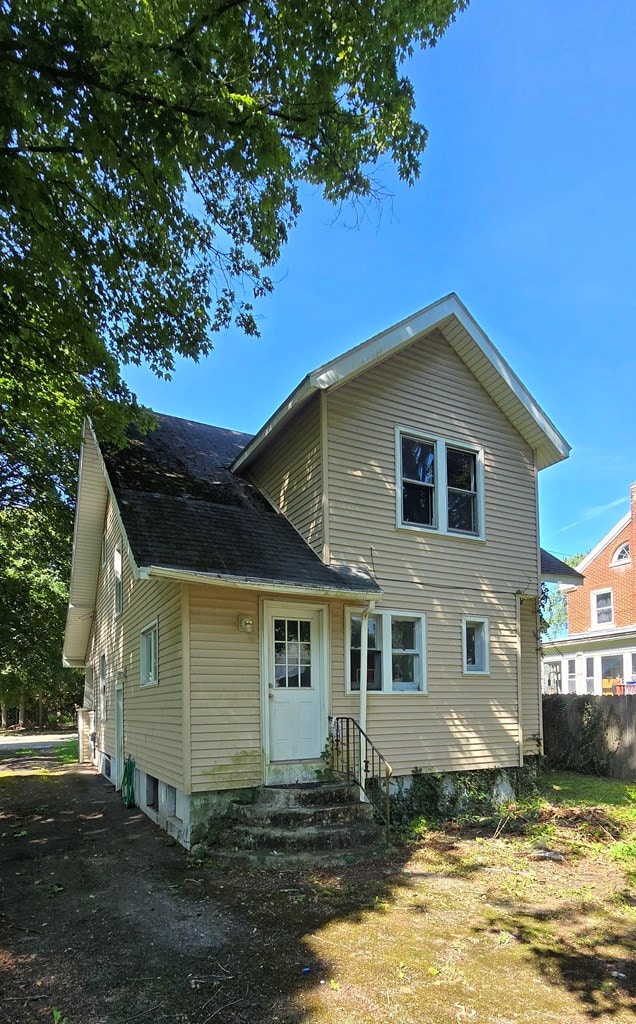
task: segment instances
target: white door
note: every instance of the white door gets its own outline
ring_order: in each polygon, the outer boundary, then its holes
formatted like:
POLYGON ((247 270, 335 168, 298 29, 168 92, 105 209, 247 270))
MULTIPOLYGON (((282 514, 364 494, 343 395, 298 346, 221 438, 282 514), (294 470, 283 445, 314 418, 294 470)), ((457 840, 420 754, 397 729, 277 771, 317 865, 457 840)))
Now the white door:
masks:
POLYGON ((269 606, 265 642, 267 646, 267 673, 269 724, 269 760, 274 762, 316 759, 320 758, 326 735, 326 717, 323 706, 324 701, 322 611, 301 606, 269 606))
POLYGON ((123 777, 124 759, 123 728, 123 695, 124 691, 122 685, 117 685, 115 693, 116 699, 116 718, 115 722, 116 732, 116 768, 115 789, 120 791, 123 777))

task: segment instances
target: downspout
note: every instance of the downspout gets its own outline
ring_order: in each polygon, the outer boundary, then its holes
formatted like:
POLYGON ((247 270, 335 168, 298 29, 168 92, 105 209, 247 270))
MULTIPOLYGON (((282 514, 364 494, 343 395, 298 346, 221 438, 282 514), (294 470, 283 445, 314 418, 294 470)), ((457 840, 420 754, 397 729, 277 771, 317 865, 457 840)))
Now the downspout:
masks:
MULTIPOLYGON (((368 658, 368 624, 369 616, 375 608, 375 601, 371 599, 362 613, 361 623, 360 681, 359 696, 359 723, 361 731, 366 734, 367 720, 367 680, 368 658)), ((360 760, 359 771, 360 775, 359 782, 361 789, 361 798, 364 799, 364 773, 365 741, 361 735, 359 756, 360 760)))

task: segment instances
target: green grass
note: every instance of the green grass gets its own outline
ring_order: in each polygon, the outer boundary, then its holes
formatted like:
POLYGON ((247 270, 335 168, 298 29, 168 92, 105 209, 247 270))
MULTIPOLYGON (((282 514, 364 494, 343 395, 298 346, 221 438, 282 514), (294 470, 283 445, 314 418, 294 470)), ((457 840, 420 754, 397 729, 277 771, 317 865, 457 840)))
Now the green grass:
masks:
POLYGON ((55 747, 53 752, 58 759, 64 764, 74 764, 78 763, 79 757, 79 742, 77 738, 72 738, 55 747))
POLYGON ((599 806, 624 808, 632 811, 632 816, 636 818, 636 783, 563 771, 546 773, 539 780, 540 793, 554 805, 571 807, 599 806))

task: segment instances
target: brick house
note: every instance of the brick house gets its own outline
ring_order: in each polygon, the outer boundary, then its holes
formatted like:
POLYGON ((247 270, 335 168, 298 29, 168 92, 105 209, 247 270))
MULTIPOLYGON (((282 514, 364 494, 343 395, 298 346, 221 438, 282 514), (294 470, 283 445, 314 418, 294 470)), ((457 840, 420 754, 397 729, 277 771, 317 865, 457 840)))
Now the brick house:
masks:
POLYGON ((543 672, 543 690, 576 693, 609 694, 636 691, 636 482, 630 487, 630 509, 588 554, 576 568, 585 577, 581 586, 561 586, 566 593, 568 614, 568 637, 544 643, 543 672))

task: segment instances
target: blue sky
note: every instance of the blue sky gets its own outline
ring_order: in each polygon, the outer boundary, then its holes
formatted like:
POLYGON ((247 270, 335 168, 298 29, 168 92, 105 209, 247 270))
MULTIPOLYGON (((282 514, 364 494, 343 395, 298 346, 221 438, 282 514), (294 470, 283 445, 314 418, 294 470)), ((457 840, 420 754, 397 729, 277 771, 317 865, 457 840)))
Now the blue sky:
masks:
POLYGON ((217 338, 213 354, 198 366, 180 363, 172 383, 158 382, 147 369, 131 369, 126 376, 141 401, 162 412, 254 432, 309 370, 451 291, 455 290, 572 446, 571 459, 540 474, 541 543, 559 555, 589 550, 628 509, 629 482, 636 480, 636 411, 631 401, 636 374, 636 349, 634 345, 636 212, 636 6, 621 0, 474 0, 436 49, 418 54, 411 66, 420 118, 431 132, 419 182, 411 190, 400 184, 388 163, 378 169, 377 178, 393 195, 380 209, 334 211, 316 192, 306 194, 303 214, 275 272, 276 292, 259 305, 261 339, 247 339, 235 330, 217 338))

